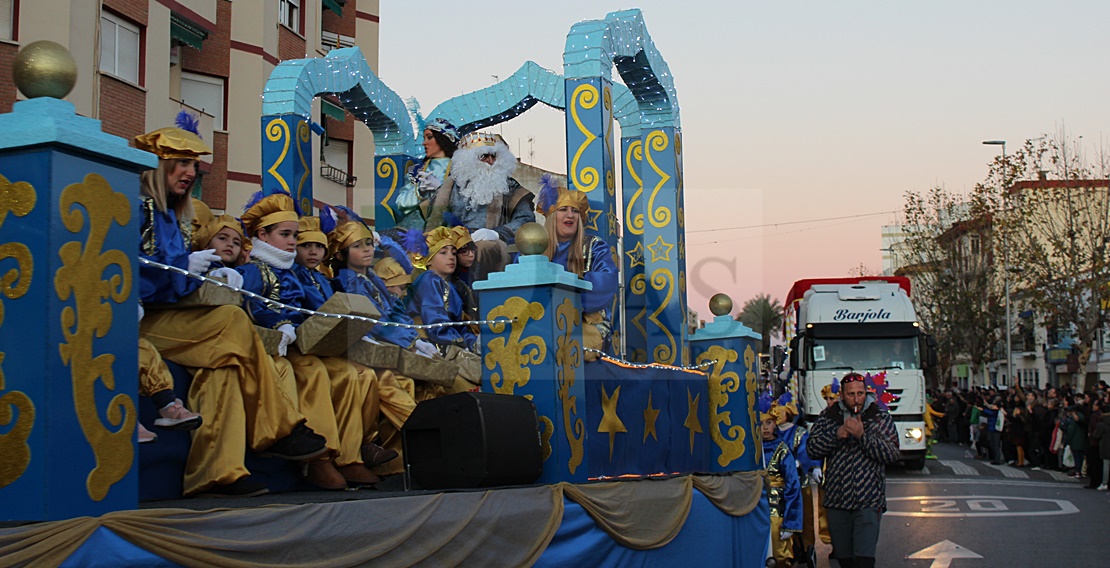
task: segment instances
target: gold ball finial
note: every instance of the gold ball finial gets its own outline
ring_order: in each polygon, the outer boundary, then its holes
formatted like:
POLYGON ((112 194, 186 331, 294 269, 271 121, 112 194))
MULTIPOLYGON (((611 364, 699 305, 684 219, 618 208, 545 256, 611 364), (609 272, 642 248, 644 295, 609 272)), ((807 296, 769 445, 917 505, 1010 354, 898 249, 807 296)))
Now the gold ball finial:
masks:
POLYGON ((20 50, 13 63, 12 74, 17 87, 27 98, 49 97, 61 99, 68 95, 76 82, 78 73, 76 62, 67 49, 58 43, 46 40, 40 40, 29 44, 20 50))
POLYGON ((720 316, 730 314, 733 307, 733 303, 730 297, 723 293, 719 293, 712 296, 709 301, 710 311, 716 316, 720 316))
POLYGON ((549 244, 549 240, 546 228, 540 224, 535 222, 531 222, 523 225, 515 232, 515 242, 518 250, 521 255, 536 255, 543 254, 546 250, 549 244))

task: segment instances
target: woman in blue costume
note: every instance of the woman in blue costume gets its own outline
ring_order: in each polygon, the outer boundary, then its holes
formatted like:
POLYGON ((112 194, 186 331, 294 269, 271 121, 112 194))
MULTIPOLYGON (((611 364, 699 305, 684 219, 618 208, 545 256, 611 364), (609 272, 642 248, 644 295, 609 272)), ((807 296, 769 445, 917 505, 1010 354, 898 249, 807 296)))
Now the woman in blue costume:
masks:
POLYGON ((423 145, 425 149, 425 159, 409 173, 407 184, 400 189, 396 202, 401 220, 397 223, 397 227, 424 229, 425 220, 420 208, 422 202, 431 198, 450 173, 451 159, 457 147, 459 136, 455 127, 441 117, 426 124, 423 133, 423 145))
MULTIPOLYGON (((376 380, 372 371, 362 374, 344 358, 316 356, 302 353, 294 343, 297 336, 296 330, 308 316, 296 310, 271 304, 255 298, 248 298, 243 305, 258 326, 279 330, 283 334, 277 358, 286 358, 293 366, 300 411, 306 416, 309 425, 326 438, 329 453, 319 459, 307 460, 302 464, 302 476, 320 488, 336 490, 377 483, 380 479, 362 464, 361 451, 365 436, 363 425, 364 407, 376 380)), ((305 291, 293 269, 296 253, 298 217, 293 199, 286 193, 275 193, 264 197, 259 193, 241 217, 247 234, 252 240, 251 261, 237 268, 243 277, 243 288, 268 299, 293 307, 308 308, 305 291)), ((376 401, 372 401, 373 421, 376 427, 376 401)))
MULTIPOLYGON (((592 284, 592 290, 582 292, 583 318, 583 347, 604 352, 612 333, 613 302, 617 291, 619 272, 608 246, 603 239, 595 236, 586 236, 582 217, 590 209, 586 195, 579 191, 571 191, 557 186, 553 177, 546 173, 541 179, 541 188, 536 211, 544 215, 549 241, 545 254, 549 259, 592 284)), ((599 355, 593 351, 585 351, 584 357, 586 361, 596 360, 599 355)))
MULTIPOLYGON (((408 313, 413 320, 424 325, 464 321, 462 298, 448 280, 453 278, 456 263, 455 250, 456 235, 453 230, 446 227, 439 227, 426 233, 425 237, 428 248, 426 263, 427 270, 415 279, 405 299, 408 313)), ((449 345, 477 351, 477 337, 469 328, 458 326, 444 326, 423 330, 429 339, 443 354, 449 345)))
MULTIPOLYGON (((205 417, 202 426, 195 431, 186 464, 183 489, 186 495, 209 494, 232 496, 248 496, 266 493, 266 485, 250 478, 244 462, 247 448, 291 460, 309 459, 326 451, 324 440, 305 425, 293 402, 277 388, 277 371, 245 312, 237 306, 221 306, 212 308, 170 309, 149 310, 140 325, 141 336, 148 340, 165 359, 189 368, 194 373, 188 397, 189 406, 205 417)), ((191 252, 191 222, 193 215, 189 192, 195 180, 198 158, 212 152, 197 135, 177 128, 164 128, 135 138, 136 147, 160 156, 158 169, 141 174, 141 257, 198 274, 206 273, 211 263, 220 259, 210 250, 191 252)), ((145 303, 174 303, 199 287, 199 280, 156 267, 140 264, 141 300, 145 303)))

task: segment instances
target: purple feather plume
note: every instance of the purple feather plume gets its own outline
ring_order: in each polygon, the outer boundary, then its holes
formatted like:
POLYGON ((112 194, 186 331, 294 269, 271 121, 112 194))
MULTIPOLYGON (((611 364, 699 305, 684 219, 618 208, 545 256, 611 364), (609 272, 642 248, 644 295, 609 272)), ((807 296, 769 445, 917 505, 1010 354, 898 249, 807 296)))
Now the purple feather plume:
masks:
POLYGON ((763 392, 757 400, 757 408, 760 413, 765 413, 769 412, 773 404, 773 399, 772 395, 768 392, 763 392))
POLYGON ((351 209, 341 205, 332 205, 331 207, 335 209, 343 212, 348 220, 360 223, 369 228, 364 219, 351 209))
POLYGON ((834 394, 838 394, 838 393, 840 389, 840 385, 839 381, 835 378, 834 377, 831 383, 831 392, 834 394))
POLYGON ((175 118, 175 123, 178 128, 195 134, 200 138, 199 129, 199 118, 186 110, 187 109, 181 109, 175 118))
POLYGON ((547 211, 557 203, 558 199, 558 192, 559 188, 554 177, 550 173, 546 173, 541 177, 540 184, 540 190, 537 205, 540 211, 547 211))
POLYGON ((334 210, 330 206, 326 206, 321 209, 320 215, 321 229, 323 233, 328 234, 332 232, 336 227, 338 223, 338 219, 334 210))
POLYGON ((443 214, 443 220, 444 226, 449 227, 461 226, 463 224, 460 218, 450 211, 445 211, 443 214))
POLYGON ((429 252, 424 235, 419 230, 413 229, 408 229, 402 233, 400 244, 406 252, 418 254, 426 256, 429 252))
POLYGON ((405 252, 399 244, 391 238, 387 236, 382 236, 379 247, 392 257, 407 273, 412 274, 413 268, 410 260, 405 252))
POLYGON ((792 402, 793 398, 792 394, 789 392, 785 392, 779 397, 778 402, 780 406, 784 406, 792 402))

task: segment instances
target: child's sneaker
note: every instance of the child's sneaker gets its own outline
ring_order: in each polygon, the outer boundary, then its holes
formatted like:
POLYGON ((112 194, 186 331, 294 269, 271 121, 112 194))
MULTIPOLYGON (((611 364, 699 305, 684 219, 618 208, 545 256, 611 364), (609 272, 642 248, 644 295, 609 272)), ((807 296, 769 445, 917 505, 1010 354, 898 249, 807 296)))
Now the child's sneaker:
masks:
POLYGON ((197 413, 192 412, 186 409, 180 399, 175 399, 174 402, 166 406, 159 410, 160 417, 155 420, 154 426, 161 428, 173 430, 196 430, 202 423, 202 417, 197 413))
POLYGON ((1097 491, 1106 491, 1109 489, 1108 488, 1107 484, 1102 484, 1097 487, 1097 491))

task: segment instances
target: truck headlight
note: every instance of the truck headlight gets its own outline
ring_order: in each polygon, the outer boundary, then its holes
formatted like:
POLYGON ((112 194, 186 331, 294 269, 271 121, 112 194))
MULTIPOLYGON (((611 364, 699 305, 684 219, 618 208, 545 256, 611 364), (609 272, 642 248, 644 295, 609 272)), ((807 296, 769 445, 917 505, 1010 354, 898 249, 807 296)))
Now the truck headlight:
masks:
POLYGON ((916 427, 912 428, 906 429, 905 433, 905 437, 909 439, 918 440, 922 440, 923 433, 921 429, 916 427))

